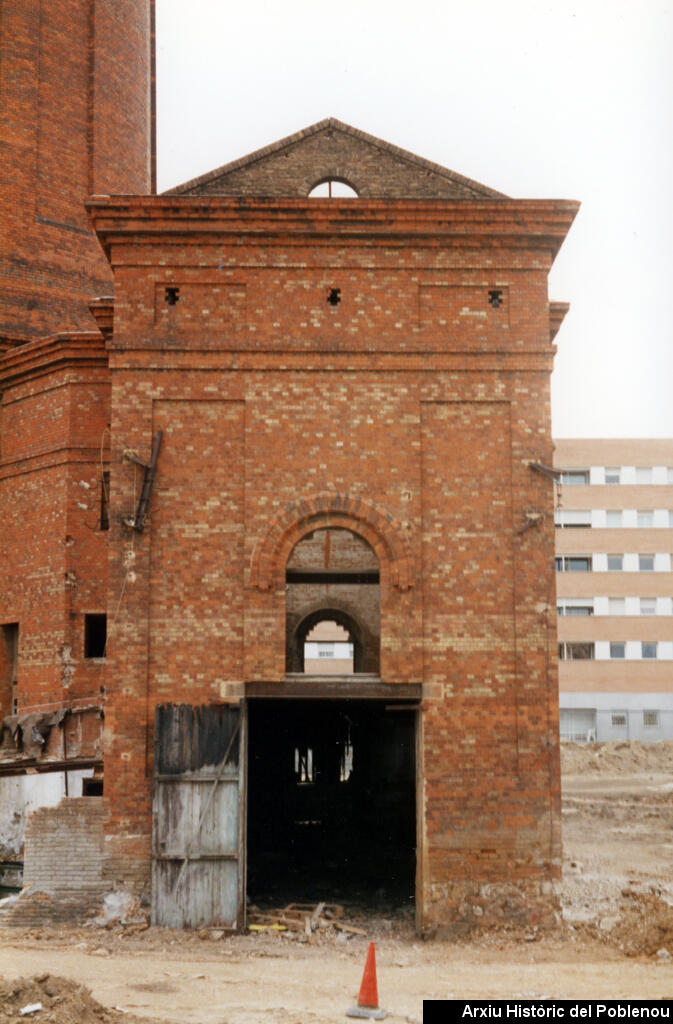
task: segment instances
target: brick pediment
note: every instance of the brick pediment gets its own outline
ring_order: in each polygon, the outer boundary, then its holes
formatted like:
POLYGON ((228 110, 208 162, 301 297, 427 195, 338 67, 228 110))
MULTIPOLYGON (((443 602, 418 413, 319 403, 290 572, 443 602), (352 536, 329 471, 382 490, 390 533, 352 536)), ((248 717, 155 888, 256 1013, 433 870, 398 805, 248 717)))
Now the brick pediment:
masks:
POLYGON ((331 179, 347 183, 363 198, 435 198, 458 199, 503 198, 502 194, 448 169, 334 119, 329 118, 188 182, 169 190, 169 194, 305 198, 316 184, 331 179))

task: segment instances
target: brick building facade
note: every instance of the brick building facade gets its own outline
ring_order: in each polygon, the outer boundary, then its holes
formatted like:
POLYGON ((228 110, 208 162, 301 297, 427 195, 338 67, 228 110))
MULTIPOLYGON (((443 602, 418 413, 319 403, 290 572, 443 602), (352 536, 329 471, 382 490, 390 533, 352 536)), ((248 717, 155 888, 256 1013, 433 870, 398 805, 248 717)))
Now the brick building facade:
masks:
POLYGON ((551 464, 549 377, 563 307, 547 302, 547 273, 578 207, 569 201, 515 201, 331 119, 163 195, 94 197, 86 206, 113 275, 115 297, 93 307, 100 330, 14 345, 2 359, 3 531, 13 588, 1 612, 7 650, 19 650, 15 681, 6 654, 3 699, 5 761, 99 763, 103 753, 105 806, 104 882, 152 892, 155 921, 243 923, 246 891, 333 892, 372 886, 414 897, 422 931, 508 919, 543 921, 554 909, 553 883, 560 875, 560 835, 552 481, 534 467, 551 464), (316 623, 336 620, 354 644, 354 672, 347 677, 303 672, 303 642, 316 623), (358 199, 308 199, 316 183, 345 180, 358 199), (80 452, 64 471, 50 469, 52 452, 80 452), (96 718, 77 707, 105 714, 103 736, 85 734, 96 718), (29 723, 45 741, 30 749, 29 723))

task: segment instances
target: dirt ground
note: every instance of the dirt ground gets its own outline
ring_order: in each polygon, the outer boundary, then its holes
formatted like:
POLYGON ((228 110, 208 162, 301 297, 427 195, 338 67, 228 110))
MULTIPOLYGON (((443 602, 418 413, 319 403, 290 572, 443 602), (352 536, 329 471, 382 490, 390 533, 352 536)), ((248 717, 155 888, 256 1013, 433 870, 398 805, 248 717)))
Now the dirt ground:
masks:
POLYGON ((16 928, 0 928, 0 1024, 29 1020, 57 1024, 135 1024, 149 1021, 178 1024, 334 1024, 356 1000, 369 939, 376 941, 380 1005, 388 1010, 390 1022, 422 1022, 422 998, 673 998, 673 744, 612 743, 581 747, 563 744, 564 879, 561 892, 562 919, 552 936, 506 930, 456 942, 422 941, 415 935, 409 910, 384 914, 349 909, 349 920, 367 931, 366 937, 328 929, 309 940, 295 933, 227 935, 220 932, 176 933, 168 930, 94 926, 26 932, 16 928), (20 1011, 40 1003, 42 1009, 21 1015, 20 1011))

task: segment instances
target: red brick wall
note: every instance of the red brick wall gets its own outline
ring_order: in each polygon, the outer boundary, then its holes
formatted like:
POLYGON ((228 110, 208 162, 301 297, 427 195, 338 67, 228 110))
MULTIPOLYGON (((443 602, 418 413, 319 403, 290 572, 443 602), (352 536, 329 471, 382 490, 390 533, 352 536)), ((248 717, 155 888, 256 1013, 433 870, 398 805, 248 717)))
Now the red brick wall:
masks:
POLYGON ((482 204, 453 204, 450 211, 417 207, 428 237, 410 217, 410 204, 366 203, 352 237, 347 204, 334 204, 328 225, 323 208, 303 206, 185 200, 169 212, 163 199, 136 204, 133 239, 125 233, 130 213, 125 201, 94 212, 116 269, 117 301, 111 360, 113 435, 148 460, 156 430, 164 431, 148 530, 136 537, 119 523, 134 507, 140 480, 132 463, 113 457, 113 525, 110 538, 111 603, 123 595, 107 666, 112 687, 106 714, 106 792, 110 798, 108 877, 146 880, 149 868, 152 711, 158 700, 237 700, 250 680, 280 681, 285 673, 285 566, 301 537, 330 526, 359 532, 375 550, 381 573, 381 679, 390 683, 423 683, 418 902, 423 927, 520 915, 532 920, 549 913, 560 858, 556 672, 554 659, 552 486, 526 465, 551 460, 549 381, 552 354, 545 280, 555 234, 567 210, 542 204, 493 204, 487 225, 482 204), (453 216, 463 224, 475 217, 469 245, 444 231, 453 216), (168 283, 181 289, 175 306, 164 302, 168 283), (336 308, 326 302, 329 287, 343 289, 336 308), (487 302, 493 286, 504 293, 499 309, 487 302), (306 223, 319 240, 307 245, 306 223))
POLYGON ((69 701, 100 699, 101 666, 83 660, 83 614, 107 611, 107 534, 100 530, 100 472, 109 465, 109 377, 101 338, 91 335, 73 339, 66 337, 27 344, 12 352, 1 369, 2 398, 0 408, 0 555, 3 568, 3 585, 0 595, 0 622, 20 622, 18 700, 20 713, 69 701))
POLYGON ((56 330, 91 329, 87 304, 93 294, 110 293, 113 279, 86 217, 83 200, 92 193, 149 192, 151 151, 150 36, 153 0, 4 0, 0 28, 0 128, 3 140, 3 165, 8 171, 0 200, 0 334, 36 338, 56 330))
POLYGON ((149 627, 149 690, 151 703, 192 702, 196 692, 206 701, 219 700, 225 684, 243 681, 243 629, 244 479, 245 407, 242 401, 175 401, 168 399, 154 403, 154 428, 163 430, 162 454, 152 519, 152 552, 149 627))

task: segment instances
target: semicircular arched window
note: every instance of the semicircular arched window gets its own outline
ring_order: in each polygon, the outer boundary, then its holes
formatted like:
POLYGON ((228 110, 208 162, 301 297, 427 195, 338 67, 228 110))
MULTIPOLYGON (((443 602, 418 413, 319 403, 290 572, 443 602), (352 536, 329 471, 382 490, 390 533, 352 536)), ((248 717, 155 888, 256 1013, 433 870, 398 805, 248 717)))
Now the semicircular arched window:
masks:
POLYGON ((312 188, 308 194, 309 198, 358 198, 358 193, 351 185, 344 181, 336 179, 330 178, 319 182, 312 188))

